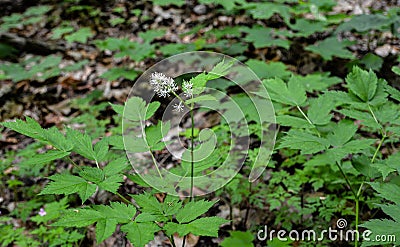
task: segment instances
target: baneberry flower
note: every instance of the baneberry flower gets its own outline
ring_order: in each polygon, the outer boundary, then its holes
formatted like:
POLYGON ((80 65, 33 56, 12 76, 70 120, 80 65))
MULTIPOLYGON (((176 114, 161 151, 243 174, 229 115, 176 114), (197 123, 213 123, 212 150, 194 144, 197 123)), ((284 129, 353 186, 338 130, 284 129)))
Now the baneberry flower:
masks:
POLYGON ((183 83, 184 95, 188 98, 192 97, 193 95, 193 83, 187 81, 183 81, 183 83))
POLYGON ((184 107, 183 103, 180 101, 179 104, 175 104, 173 105, 174 111, 178 112, 182 112, 184 107))
POLYGON ((171 77, 167 77, 167 76, 163 74, 158 72, 155 72, 151 74, 150 81, 151 86, 152 84, 153 89, 157 94, 160 97, 168 97, 170 93, 177 90, 178 88, 174 81, 171 77))

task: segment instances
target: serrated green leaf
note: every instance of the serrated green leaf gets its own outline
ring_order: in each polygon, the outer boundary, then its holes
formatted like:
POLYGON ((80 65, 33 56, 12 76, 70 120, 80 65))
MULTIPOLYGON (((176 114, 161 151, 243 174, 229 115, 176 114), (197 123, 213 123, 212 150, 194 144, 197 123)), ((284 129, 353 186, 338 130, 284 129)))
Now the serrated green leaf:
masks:
POLYGON ((309 123, 309 122, 302 118, 292 116, 288 115, 282 115, 276 117, 276 122, 281 125, 284 126, 292 127, 297 128, 314 128, 314 126, 309 123))
POLYGON ((285 104, 295 106, 299 106, 303 104, 307 99, 304 87, 298 82, 296 77, 292 76, 287 84, 279 78, 264 80, 263 82, 268 91, 269 94, 272 100, 285 104))
POLYGON ((154 233, 158 232, 161 229, 154 223, 145 222, 141 223, 135 222, 131 222, 121 227, 121 231, 126 232, 128 240, 135 246, 140 247, 144 246, 149 242, 154 239, 154 233))
POLYGON ((123 182, 123 177, 121 174, 117 174, 108 177, 102 181, 98 183, 98 186, 102 189, 110 192, 115 194, 123 182))
POLYGON ((52 226, 74 227, 82 227, 90 225, 99 220, 102 218, 102 215, 98 212, 94 210, 90 209, 76 209, 72 210, 67 210, 59 220, 52 224, 52 226))
POLYGON ((355 134, 357 130, 357 126, 351 121, 347 120, 343 120, 338 123, 336 127, 334 128, 332 133, 328 134, 327 138, 330 142, 332 146, 340 146, 344 144, 350 140, 355 134))
POLYGON ((251 4, 249 3, 247 4, 248 8, 252 8, 249 11, 253 18, 258 19, 268 19, 272 17, 275 13, 280 15, 285 21, 287 23, 291 22, 290 21, 291 13, 290 15, 291 9, 286 5, 277 3, 269 2, 262 2, 264 3, 251 4))
POLYGON ((378 129, 382 128, 381 127, 381 125, 377 123, 376 122, 373 117, 369 112, 365 112, 349 108, 351 109, 342 109, 337 111, 341 113, 344 115, 356 120, 360 121, 362 125, 373 128, 378 129))
POLYGON ((79 173, 79 174, 82 178, 86 180, 97 184, 104 180, 104 178, 105 176, 103 171, 97 168, 91 167, 84 167, 79 173))
POLYGON ((56 148, 63 151, 67 152, 72 150, 74 146, 72 142, 69 140, 65 138, 65 137, 57 128, 53 127, 49 129, 48 129, 44 132, 43 132, 47 142, 56 148))
POLYGON ((101 162, 105 161, 106 157, 108 153, 109 146, 108 143, 108 139, 106 138, 102 138, 101 140, 96 143, 94 147, 95 159, 97 162, 101 162))
POLYGON ((101 243, 102 242, 112 235, 114 233, 117 223, 118 222, 114 219, 100 219, 102 220, 98 220, 96 224, 96 231, 95 229, 97 243, 101 243))
POLYGON ((343 23, 337 28, 336 32, 355 30, 359 32, 364 32, 373 29, 379 29, 390 24, 390 20, 385 16, 381 14, 365 14, 361 15, 357 15, 353 17, 348 21, 343 23))
MULTIPOLYGON (((157 125, 153 125, 148 127, 145 129, 147 145, 153 150, 154 150, 153 147, 155 147, 158 143, 162 142, 163 137, 166 136, 170 128, 170 122, 163 123, 162 121, 159 121, 157 125)), ((164 146, 165 145, 162 145, 162 149, 164 146)))
POLYGON ((199 201, 192 201, 188 203, 176 214, 176 218, 179 223, 186 223, 191 221, 195 219, 209 210, 216 202, 210 201, 201 200, 199 201))
POLYGON ((330 60, 334 57, 333 56, 341 58, 351 59, 355 57, 354 56, 350 51, 345 48, 353 43, 354 42, 345 41, 341 41, 341 42, 335 37, 331 37, 319 42, 317 44, 308 46, 304 49, 321 55, 324 60, 330 60))
POLYGON ((72 151, 76 152, 76 153, 81 155, 86 158, 91 160, 95 160, 95 153, 93 149, 91 137, 85 133, 83 134, 77 130, 72 129, 67 127, 67 131, 66 136, 68 140, 74 144, 72 151))
POLYGON ((156 101, 149 103, 146 110, 145 120, 146 120, 153 116, 154 114, 160 106, 161 105, 160 102, 156 101))
POLYGON ((136 96, 134 97, 129 98, 125 104, 124 112, 123 113, 123 117, 129 120, 134 121, 141 121, 145 120, 146 112, 146 102, 141 98, 136 96))
POLYGON ((303 154, 311 154, 319 152, 325 150, 329 147, 330 144, 328 140, 324 138, 315 136, 312 134, 306 132, 302 132, 297 130, 290 130, 286 136, 282 138, 282 142, 280 144, 278 148, 283 148, 287 147, 293 149, 301 150, 302 155, 303 154))
POLYGON ((95 205, 94 204, 93 209, 99 212, 106 218, 110 218, 114 219, 119 223, 127 223, 131 221, 135 215, 136 213, 136 209, 133 205, 121 203, 122 202, 110 202, 110 206, 102 205, 95 205))
POLYGON ((128 166, 128 160, 125 158, 127 157, 122 157, 112 161, 106 165, 103 169, 104 174, 108 177, 109 176, 115 175, 121 172, 127 168, 128 166))
POLYGON ((362 101, 367 102, 373 99, 376 93, 378 80, 374 72, 371 70, 368 72, 359 68, 360 67, 354 66, 352 72, 347 75, 346 80, 346 81, 351 92, 358 96, 362 101))
POLYGON ((400 102, 400 91, 388 85, 387 86, 386 84, 385 89, 390 95, 390 97, 400 102))
POLYGON ((255 74, 261 79, 273 78, 277 77, 282 78, 287 78, 291 75, 290 71, 288 71, 286 66, 284 63, 280 62, 271 62, 267 63, 263 61, 253 59, 249 59, 246 63, 255 74))
POLYGON ((32 166, 30 165, 36 166, 46 164, 53 160, 60 159, 70 154, 70 152, 61 151, 57 150, 50 150, 45 153, 39 154, 34 155, 34 156, 19 163, 20 166, 32 166))
POLYGON ((110 69, 104 73, 100 75, 100 77, 112 81, 116 80, 120 78, 125 78, 132 81, 136 79, 139 73, 140 72, 130 69, 115 67, 110 69))
POLYGON ((316 32, 320 32, 324 30, 325 30, 325 26, 328 24, 326 22, 316 21, 312 21, 301 18, 297 18, 295 24, 288 23, 289 27, 294 30, 298 31, 296 36, 305 37, 306 37, 316 32))
POLYGON ((199 94, 204 91, 204 87, 205 87, 208 80, 208 75, 204 72, 203 72, 194 77, 189 80, 189 83, 192 84, 193 92, 193 94, 199 94))
POLYGON ((68 174, 62 173, 64 174, 57 174, 48 178, 52 180, 41 192, 40 195, 49 194, 62 194, 67 195, 75 193, 78 193, 83 203, 92 195, 95 193, 97 185, 89 183, 84 179, 80 177, 68 174))
POLYGON ((400 204, 400 186, 397 185, 392 183, 384 183, 372 182, 367 183, 370 184, 373 189, 379 193, 378 196, 384 199, 392 201, 397 204, 400 204))
POLYGON ((109 103, 113 110, 118 114, 122 116, 123 115, 124 107, 123 105, 119 105, 111 103, 109 103))
POLYGON ((332 98, 328 95, 324 94, 315 99, 310 100, 310 104, 309 108, 307 112, 308 117, 314 125, 325 125, 329 123, 332 117, 331 111, 332 111, 335 106, 335 104, 332 98))
POLYGON ((17 119, 16 121, 2 122, 1 123, 2 126, 9 128, 17 132, 29 137, 42 141, 46 141, 45 137, 44 136, 44 132, 45 130, 41 128, 41 127, 36 121, 29 117, 26 117, 26 121, 24 121, 17 119))
POLYGON ((163 227, 167 232, 171 233, 177 232, 180 236, 184 236, 190 233, 194 234, 192 235, 203 236, 218 237, 218 232, 220 225, 229 222, 229 221, 219 217, 204 217, 193 221, 187 224, 178 224, 169 222, 163 227))
POLYGON ((244 28, 241 30, 247 33, 247 34, 244 40, 248 42, 252 42, 255 48, 262 48, 266 47, 275 46, 282 47, 286 49, 289 49, 290 45, 290 41, 280 38, 275 38, 275 33, 274 29, 260 26, 255 26, 250 29, 248 28, 244 28))
POLYGON ((368 229, 372 232, 372 234, 368 236, 371 241, 363 240, 362 246, 374 246, 378 245, 381 246, 384 244, 400 244, 399 235, 400 237, 400 231, 399 229, 400 223, 391 220, 385 219, 375 219, 365 222, 359 226, 364 227, 368 229), (376 237, 377 235, 384 236, 394 235, 395 237, 390 239, 393 241, 380 241, 379 243, 375 242, 376 237))
POLYGON ((65 41, 66 39, 68 43, 71 43, 76 41, 82 43, 86 43, 89 37, 90 38, 94 36, 94 35, 89 27, 84 27, 71 34, 65 36, 65 41))
POLYGON ((309 74, 305 76, 295 75, 293 76, 297 77, 298 82, 302 84, 306 90, 307 92, 322 91, 329 88, 331 86, 339 83, 342 82, 342 79, 338 77, 330 76, 330 74, 328 73, 316 73, 312 74, 309 74))
POLYGON ((196 103, 202 101, 216 101, 216 98, 214 96, 210 95, 202 95, 200 96, 186 100, 186 104, 196 103))
POLYGON ((224 76, 228 74, 229 70, 232 66, 233 65, 233 61, 228 63, 223 60, 222 61, 215 65, 210 72, 208 72, 207 76, 207 80, 213 80, 224 76))
POLYGON ((134 195, 133 194, 133 199, 134 197, 136 203, 141 207, 141 211, 144 212, 153 214, 157 215, 162 213, 162 210, 161 205, 155 197, 149 194, 145 193, 144 194, 134 195))
POLYGON ((395 169, 400 173, 400 152, 397 152, 397 153, 390 155, 386 160, 387 167, 388 166, 392 168, 395 169))

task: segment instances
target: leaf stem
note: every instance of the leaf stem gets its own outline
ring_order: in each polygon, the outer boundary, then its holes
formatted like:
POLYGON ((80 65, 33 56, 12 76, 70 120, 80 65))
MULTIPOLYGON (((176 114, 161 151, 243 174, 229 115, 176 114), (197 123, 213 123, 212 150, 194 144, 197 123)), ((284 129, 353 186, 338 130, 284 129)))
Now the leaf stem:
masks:
POLYGON ((312 122, 303 111, 300 107, 301 106, 296 105, 297 108, 305 119, 306 119, 309 124, 313 126, 316 131, 318 135, 318 137, 322 137, 321 136, 319 132, 316 127, 312 122))
POLYGON ((191 122, 191 148, 190 152, 191 156, 191 173, 190 177, 191 181, 190 186, 190 197, 189 201, 192 201, 193 199, 193 195, 194 177, 194 117, 193 104, 192 102, 190 110, 191 122))
POLYGON ((355 198, 357 198, 357 194, 356 193, 351 185, 351 184, 348 178, 344 172, 341 166, 341 164, 338 160, 336 163, 336 164, 340 171, 347 184, 355 198))
POLYGON ((122 195, 118 192, 116 192, 116 195, 119 197, 125 202, 129 204, 131 204, 135 206, 136 208, 136 205, 135 205, 130 201, 127 199, 122 195))
POLYGON ((371 160, 371 163, 375 163, 374 162, 378 153, 380 149, 383 144, 383 143, 387 136, 385 131, 384 133, 377 148, 376 149, 374 154, 371 160))
POLYGON ((152 152, 150 151, 152 150, 149 150, 150 156, 151 154, 152 160, 160 177, 160 178, 164 178, 163 177, 158 167, 157 161, 156 160, 152 152))

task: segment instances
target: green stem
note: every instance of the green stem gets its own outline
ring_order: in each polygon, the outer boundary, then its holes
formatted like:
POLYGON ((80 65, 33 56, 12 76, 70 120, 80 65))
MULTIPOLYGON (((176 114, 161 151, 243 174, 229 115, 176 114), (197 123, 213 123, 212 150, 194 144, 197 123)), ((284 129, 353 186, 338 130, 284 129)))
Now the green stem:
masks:
MULTIPOLYGON (((362 190, 364 183, 365 182, 362 182, 357 192, 355 199, 355 211, 356 209, 355 216, 355 229, 358 234, 358 232, 359 226, 358 228, 359 222, 359 199, 361 195, 362 190)), ((356 238, 355 241, 355 247, 359 246, 358 245, 358 238, 356 238)))
POLYGON ((131 204, 135 206, 136 207, 132 202, 127 199, 122 195, 118 192, 116 192, 116 195, 122 199, 122 200, 128 204, 131 204))
POLYGON ((153 162, 160 177, 161 178, 163 178, 161 173, 158 167, 157 161, 156 160, 152 152, 150 151, 149 151, 151 155, 152 159, 153 162))
MULTIPOLYGON (((355 222, 356 226, 355 227, 356 233, 358 233, 359 215, 359 198, 355 198, 355 202, 356 206, 355 204, 356 209, 355 216, 355 222)), ((356 237, 355 240, 355 247, 358 247, 358 237, 356 237)))
POLYGON ((354 190, 353 187, 352 187, 350 182, 343 170, 339 161, 337 161, 336 164, 340 171, 347 184, 355 198, 357 198, 357 195, 354 190))
POLYGON ((191 201, 193 200, 193 196, 194 178, 194 116, 193 105, 192 103, 190 111, 191 119, 191 148, 190 152, 191 156, 191 178, 190 193, 190 197, 189 201, 191 201))
POLYGON ((387 136, 386 133, 384 133, 376 150, 375 151, 375 152, 371 160, 371 163, 375 163, 374 162, 379 151, 383 143, 387 136))
POLYGON ((301 106, 296 105, 297 108, 305 119, 306 119, 309 124, 312 125, 315 130, 316 130, 318 137, 321 137, 319 132, 316 127, 312 122, 303 111, 300 107, 301 106))

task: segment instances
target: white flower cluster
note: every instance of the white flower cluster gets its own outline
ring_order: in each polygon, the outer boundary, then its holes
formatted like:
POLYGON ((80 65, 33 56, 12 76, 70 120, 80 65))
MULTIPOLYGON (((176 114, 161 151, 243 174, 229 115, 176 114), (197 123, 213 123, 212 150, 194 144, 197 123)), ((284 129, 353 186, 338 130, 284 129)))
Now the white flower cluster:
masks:
POLYGON ((168 77, 163 74, 158 72, 154 72, 153 74, 152 72, 150 79, 150 83, 155 91, 159 97, 168 97, 170 93, 177 90, 178 88, 174 80, 170 77, 168 77))
POLYGON ((183 81, 183 83, 184 95, 188 98, 192 97, 193 95, 193 84, 187 81, 183 81))
POLYGON ((179 104, 174 104, 173 106, 174 110, 173 111, 179 112, 183 112, 184 108, 184 106, 182 102, 180 100, 179 104))

